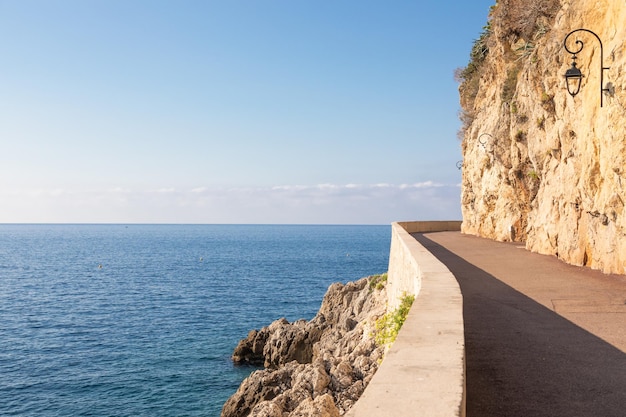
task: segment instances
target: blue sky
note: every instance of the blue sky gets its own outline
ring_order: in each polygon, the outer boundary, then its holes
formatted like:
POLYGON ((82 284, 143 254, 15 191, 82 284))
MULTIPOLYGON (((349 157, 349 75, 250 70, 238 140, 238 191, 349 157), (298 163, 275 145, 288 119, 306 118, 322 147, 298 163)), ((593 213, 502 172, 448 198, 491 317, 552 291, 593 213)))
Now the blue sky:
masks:
POLYGON ((479 36, 493 0, 439 2, 431 1, 230 0, 214 1, 108 0, 0 0, 0 222, 179 223, 313 223, 384 224, 401 220, 460 219, 460 172, 454 164, 462 158, 457 137, 459 101, 453 70, 466 65, 473 40, 479 36))

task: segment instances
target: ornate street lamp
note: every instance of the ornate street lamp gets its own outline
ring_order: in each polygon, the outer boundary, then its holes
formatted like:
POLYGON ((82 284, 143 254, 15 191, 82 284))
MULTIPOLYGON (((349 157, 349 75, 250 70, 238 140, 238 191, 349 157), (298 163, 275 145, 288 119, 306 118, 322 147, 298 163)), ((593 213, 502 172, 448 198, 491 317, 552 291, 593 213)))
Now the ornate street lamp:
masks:
POLYGON ((484 141, 480 139, 484 136, 488 136, 493 142, 493 137, 491 134, 487 133, 483 133, 478 137, 478 141, 486 150, 486 146, 488 142, 488 141, 486 138, 484 141))
POLYGON ((568 43, 568 38, 574 33, 582 31, 592 34, 598 41, 600 46, 600 104, 603 108, 603 92, 610 92, 610 89, 604 87, 604 71, 609 69, 609 67, 604 67, 603 60, 603 47, 602 42, 597 34, 587 29, 581 28, 572 31, 564 38, 564 47, 566 51, 572 55, 572 66, 566 71, 565 76, 568 93, 573 97, 579 93, 583 76, 583 74, 577 66, 577 54, 581 52, 584 46, 582 41, 577 39, 575 43, 577 45, 576 49, 570 50, 567 45, 568 43))
POLYGON ((460 171, 463 166, 463 161, 457 161, 456 166, 460 171))

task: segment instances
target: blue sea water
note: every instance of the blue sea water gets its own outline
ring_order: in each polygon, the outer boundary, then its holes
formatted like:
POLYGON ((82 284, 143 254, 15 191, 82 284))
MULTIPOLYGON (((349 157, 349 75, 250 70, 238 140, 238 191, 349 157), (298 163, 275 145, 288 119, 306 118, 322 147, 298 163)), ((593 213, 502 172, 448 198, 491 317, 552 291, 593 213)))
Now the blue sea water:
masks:
POLYGON ((222 405, 253 368, 234 366, 229 358, 236 344, 251 329, 261 327, 282 316, 290 320, 313 318, 330 283, 345 282, 387 271, 391 227, 387 226, 210 225, 0 225, 0 416, 219 416, 222 405))

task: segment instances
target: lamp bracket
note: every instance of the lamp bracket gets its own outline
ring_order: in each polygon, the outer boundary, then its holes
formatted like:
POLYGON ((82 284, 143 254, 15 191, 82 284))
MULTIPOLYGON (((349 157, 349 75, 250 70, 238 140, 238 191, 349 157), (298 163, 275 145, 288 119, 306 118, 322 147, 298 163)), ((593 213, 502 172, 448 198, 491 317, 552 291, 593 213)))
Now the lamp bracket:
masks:
POLYGON ((588 33, 592 35, 598 40, 600 47, 600 106, 603 107, 603 92, 610 92, 610 88, 604 88, 604 71, 609 70, 611 67, 605 67, 603 61, 603 45, 601 40, 597 34, 590 30, 584 28, 580 28, 572 31, 565 37, 564 42, 564 48, 568 53, 572 54, 572 58, 575 64, 577 57, 576 55, 581 52, 584 47, 584 42, 578 39, 575 42, 576 47, 571 50, 568 46, 568 40, 571 35, 578 32, 584 32, 588 33))

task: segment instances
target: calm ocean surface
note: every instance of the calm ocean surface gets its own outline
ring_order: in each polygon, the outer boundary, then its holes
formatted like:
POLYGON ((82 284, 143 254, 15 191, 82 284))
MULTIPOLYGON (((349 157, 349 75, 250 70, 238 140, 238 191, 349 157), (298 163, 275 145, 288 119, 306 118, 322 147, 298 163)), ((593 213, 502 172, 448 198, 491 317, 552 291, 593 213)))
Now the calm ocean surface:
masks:
POLYGON ((251 329, 261 327, 282 316, 290 320, 313 318, 329 285, 387 271, 391 226, 193 225, 0 225, 0 416, 218 416, 224 402, 253 369, 233 366, 229 357, 238 341, 251 329))

